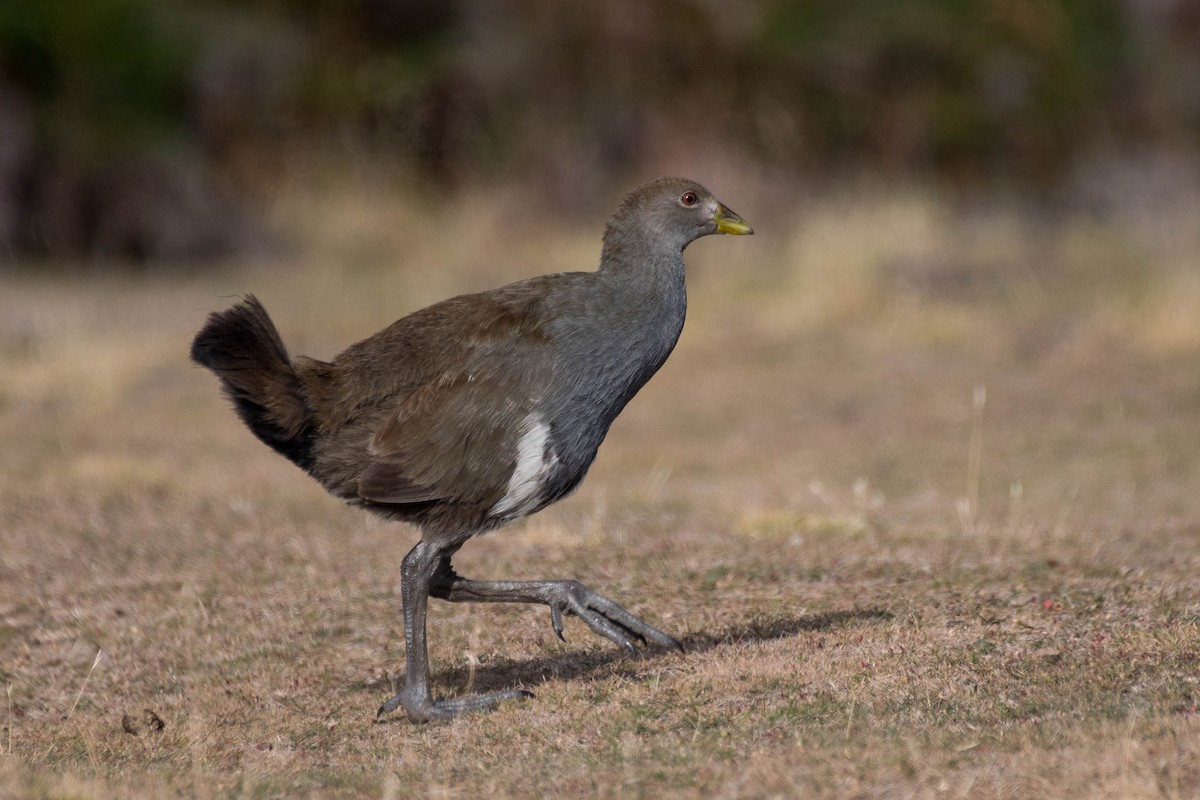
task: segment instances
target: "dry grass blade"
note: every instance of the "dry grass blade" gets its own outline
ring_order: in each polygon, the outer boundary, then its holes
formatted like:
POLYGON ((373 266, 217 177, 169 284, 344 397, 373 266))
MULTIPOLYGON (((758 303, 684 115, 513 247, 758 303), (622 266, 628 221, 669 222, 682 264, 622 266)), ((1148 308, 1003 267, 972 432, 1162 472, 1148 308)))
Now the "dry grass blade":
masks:
POLYGON ((527 687, 537 699, 445 725, 371 722, 404 658, 400 597, 391 590, 414 534, 344 508, 240 429, 207 374, 186 365, 187 344, 206 313, 249 291, 268 299, 291 351, 323 358, 421 304, 527 275, 594 263, 597 231, 547 227, 521 231, 504 199, 484 197, 452 209, 455 237, 416 237, 403 218, 438 231, 440 220, 352 193, 311 205, 300 263, 248 265, 175 283, 152 276, 60 279, 0 272, 0 681, 8 685, 8 741, 0 740, 0 795, 26 798, 301 797, 564 797, 1096 797, 1185 797, 1200 781, 1200 492, 1200 325, 1179 314, 1181 298, 1195 298, 1200 231, 1182 210, 1140 222, 958 215, 932 197, 881 193, 812 203, 795 235, 759 233, 744 246, 689 250, 690 320, 675 355, 617 421, 579 493, 523 524, 470 543, 455 557, 461 573, 481 578, 577 577, 684 642, 688 653, 626 658, 571 617, 560 644, 543 609, 433 604, 430 608, 434 692, 447 696, 527 687))
POLYGON ((6 690, 8 706, 8 726, 7 747, 6 754, 11 755, 13 752, 13 740, 15 725, 16 725, 15 718, 13 700, 13 688, 11 682, 7 686, 6 690))
POLYGON ((66 721, 70 721, 85 691, 93 673, 103 657, 103 650, 97 649, 96 655, 88 672, 85 677, 66 717, 66 721))

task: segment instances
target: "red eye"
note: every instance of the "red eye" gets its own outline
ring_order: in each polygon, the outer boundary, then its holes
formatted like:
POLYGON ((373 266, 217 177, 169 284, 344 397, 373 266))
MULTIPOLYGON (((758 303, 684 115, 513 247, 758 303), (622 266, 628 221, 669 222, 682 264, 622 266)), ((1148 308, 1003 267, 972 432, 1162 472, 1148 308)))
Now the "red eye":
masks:
POLYGON ((698 203, 698 197, 694 192, 688 191, 683 194, 680 198, 682 204, 689 207, 694 206, 698 203))

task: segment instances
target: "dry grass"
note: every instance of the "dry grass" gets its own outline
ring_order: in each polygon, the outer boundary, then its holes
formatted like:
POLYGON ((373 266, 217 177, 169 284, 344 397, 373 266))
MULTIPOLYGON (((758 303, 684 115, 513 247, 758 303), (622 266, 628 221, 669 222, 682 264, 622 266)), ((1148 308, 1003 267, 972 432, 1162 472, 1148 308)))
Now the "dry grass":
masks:
POLYGON ((690 252, 692 316, 677 354, 619 421, 581 492, 535 519, 467 546, 458 569, 470 576, 576 576, 686 639, 690 652, 626 659, 575 622, 558 644, 543 609, 434 605, 430 625, 435 684, 444 693, 522 685, 539 696, 488 715, 420 727, 371 719, 404 655, 393 584, 413 532, 343 508, 237 426, 209 375, 186 365, 187 341, 205 314, 245 290, 262 296, 295 349, 320 356, 437 297, 596 258, 596 230, 513 229, 498 212, 512 205, 484 196, 426 215, 388 199, 296 196, 279 218, 302 229, 298 259, 189 280, 5 277, 0 285, 0 685, 0 797, 675 797, 1193 797, 1200 782, 1200 313, 1200 233, 1195 206, 1163 219, 1033 221, 1005 211, 967 219, 925 194, 899 193, 813 203, 794 230, 760 222, 751 193, 725 191, 760 235, 700 243, 690 252), (450 237, 436 223, 466 208, 466 222, 450 237))

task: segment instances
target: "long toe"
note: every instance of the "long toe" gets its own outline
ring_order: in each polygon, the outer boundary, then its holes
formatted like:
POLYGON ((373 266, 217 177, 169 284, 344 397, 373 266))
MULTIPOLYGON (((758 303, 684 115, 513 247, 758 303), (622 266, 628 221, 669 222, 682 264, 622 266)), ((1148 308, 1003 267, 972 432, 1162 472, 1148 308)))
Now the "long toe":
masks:
POLYGON ((683 652, 683 646, 674 638, 644 621, 613 601, 597 594, 590 603, 597 611, 635 636, 643 643, 652 642, 666 648, 683 652))
POLYGON ((660 646, 682 652, 684 648, 677 640, 634 615, 617 603, 577 582, 570 582, 566 587, 565 595, 563 599, 566 611, 577 616, 595 632, 631 652, 636 653, 636 642, 643 644, 652 642, 660 646))
POLYGON ((391 698, 380 707, 376 719, 402 706, 412 722, 419 723, 437 720, 447 720, 465 714, 492 710, 502 702, 509 700, 534 698, 534 693, 519 689, 511 689, 498 692, 452 699, 430 698, 415 702, 407 702, 402 693, 391 698))
POLYGON ((498 692, 452 699, 438 699, 434 701, 434 708, 438 711, 435 718, 444 719, 451 718, 462 714, 492 710, 503 701, 514 700, 532 699, 536 696, 527 690, 511 689, 498 692))
POLYGON ((584 609, 576 613, 595 633, 608 639, 624 649, 631 655, 636 655, 637 649, 634 639, 638 637, 622 625, 611 620, 604 615, 591 609, 584 609))

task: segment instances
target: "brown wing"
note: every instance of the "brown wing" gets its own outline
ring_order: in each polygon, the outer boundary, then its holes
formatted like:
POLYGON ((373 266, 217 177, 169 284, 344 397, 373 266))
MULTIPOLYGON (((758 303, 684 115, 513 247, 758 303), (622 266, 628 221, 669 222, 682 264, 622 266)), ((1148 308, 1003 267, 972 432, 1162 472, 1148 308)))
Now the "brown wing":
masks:
POLYGON ((369 444, 372 460, 359 477, 358 492, 364 499, 380 503, 408 504, 434 501, 494 503, 503 496, 516 463, 522 427, 546 389, 550 375, 551 353, 543 337, 528 335, 528 331, 510 330, 504 335, 490 337, 486 343, 477 341, 463 365, 444 371, 409 394, 374 433, 369 444))

